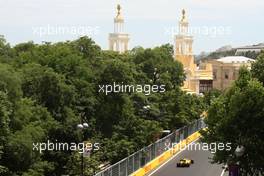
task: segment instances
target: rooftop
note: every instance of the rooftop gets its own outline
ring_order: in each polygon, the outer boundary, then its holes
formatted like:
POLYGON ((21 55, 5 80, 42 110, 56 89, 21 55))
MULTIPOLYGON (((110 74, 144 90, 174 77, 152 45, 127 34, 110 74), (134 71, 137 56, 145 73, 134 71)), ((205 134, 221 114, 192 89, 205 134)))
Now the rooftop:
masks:
POLYGON ((237 49, 264 49, 264 43, 259 43, 259 44, 247 46, 244 46, 236 48, 237 49))
POLYGON ((219 59, 216 60, 223 63, 244 63, 253 62, 256 60, 247 57, 241 56, 226 56, 228 57, 223 57, 219 59))

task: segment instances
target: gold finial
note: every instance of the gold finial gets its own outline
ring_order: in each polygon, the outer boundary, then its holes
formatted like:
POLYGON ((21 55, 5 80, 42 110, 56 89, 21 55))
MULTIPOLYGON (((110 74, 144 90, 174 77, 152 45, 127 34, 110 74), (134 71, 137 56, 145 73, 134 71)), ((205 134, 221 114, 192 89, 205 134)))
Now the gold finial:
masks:
POLYGON ((182 21, 185 20, 185 13, 186 13, 184 8, 182 11, 182 21))
POLYGON ((121 7, 119 3, 117 6, 117 15, 120 15, 121 7))

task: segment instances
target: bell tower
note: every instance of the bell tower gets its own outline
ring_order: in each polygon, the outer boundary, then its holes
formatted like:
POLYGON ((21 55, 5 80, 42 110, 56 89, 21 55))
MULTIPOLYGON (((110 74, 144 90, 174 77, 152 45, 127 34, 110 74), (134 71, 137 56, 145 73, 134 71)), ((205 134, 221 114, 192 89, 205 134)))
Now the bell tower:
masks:
POLYGON ((129 34, 124 33, 124 19, 121 14, 121 7, 118 3, 117 8, 117 14, 115 18, 114 19, 114 32, 109 34, 109 50, 116 51, 120 53, 123 53, 128 50, 129 34))
POLYGON ((202 63, 201 62, 199 66, 195 65, 192 44, 193 46, 193 37, 189 35, 189 24, 187 19, 185 10, 182 10, 182 16, 179 22, 179 31, 178 35, 175 36, 175 59, 183 64, 185 74, 186 78, 182 87, 183 90, 192 93, 198 94, 203 93, 211 89, 212 85, 212 65, 209 63, 202 63))
POLYGON ((182 16, 179 22, 178 36, 177 34, 175 37, 175 59, 179 61, 183 64, 184 68, 188 67, 192 67, 193 62, 194 64, 193 49, 192 47, 193 43, 193 37, 189 35, 188 29, 189 25, 189 24, 186 17, 186 13, 184 9, 182 11, 182 16))
POLYGON ((195 76, 196 64, 194 63, 193 48, 192 49, 193 41, 193 37, 189 35, 189 24, 187 19, 185 10, 183 8, 181 19, 179 20, 179 24, 178 33, 175 37, 175 59, 183 64, 184 69, 186 77, 186 79, 184 82, 183 89, 187 90, 188 91, 192 89, 194 89, 193 82, 194 74, 195 76))

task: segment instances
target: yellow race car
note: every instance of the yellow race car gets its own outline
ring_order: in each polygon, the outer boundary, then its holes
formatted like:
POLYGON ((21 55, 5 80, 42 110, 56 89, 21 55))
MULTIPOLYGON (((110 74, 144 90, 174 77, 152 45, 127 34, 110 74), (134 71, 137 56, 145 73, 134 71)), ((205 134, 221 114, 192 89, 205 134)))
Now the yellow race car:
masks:
POLYGON ((190 159, 184 158, 183 159, 179 159, 181 160, 177 163, 177 167, 189 167, 192 163, 193 165, 194 161, 190 159))

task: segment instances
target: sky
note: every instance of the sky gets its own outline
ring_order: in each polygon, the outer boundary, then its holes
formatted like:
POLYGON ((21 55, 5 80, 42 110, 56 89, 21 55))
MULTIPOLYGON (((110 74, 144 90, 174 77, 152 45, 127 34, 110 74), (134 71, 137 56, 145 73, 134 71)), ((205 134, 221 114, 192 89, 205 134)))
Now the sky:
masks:
POLYGON ((4 35, 5 39, 12 45, 23 42, 32 41, 39 44, 43 41, 56 42, 76 39, 83 35, 88 35, 99 45, 104 49, 108 49, 108 34, 113 32, 113 19, 116 14, 116 5, 121 3, 122 13, 125 19, 125 32, 130 34, 130 49, 136 46, 153 47, 168 43, 174 44, 174 35, 177 34, 178 22, 181 17, 181 10, 185 9, 189 24, 191 34, 194 38, 194 53, 198 54, 203 51, 213 51, 225 45, 231 45, 235 47, 260 43, 264 42, 264 1, 262 0, 195 0, 0 0, 0 35, 4 35))

